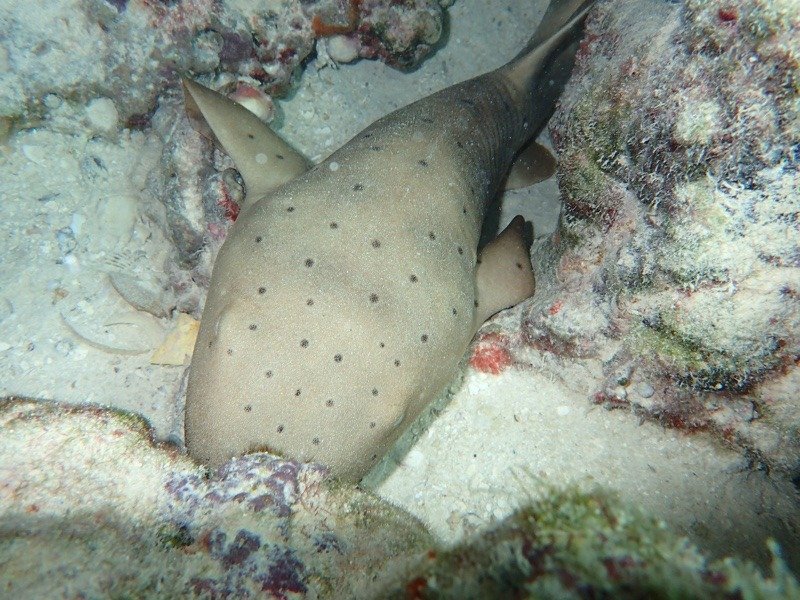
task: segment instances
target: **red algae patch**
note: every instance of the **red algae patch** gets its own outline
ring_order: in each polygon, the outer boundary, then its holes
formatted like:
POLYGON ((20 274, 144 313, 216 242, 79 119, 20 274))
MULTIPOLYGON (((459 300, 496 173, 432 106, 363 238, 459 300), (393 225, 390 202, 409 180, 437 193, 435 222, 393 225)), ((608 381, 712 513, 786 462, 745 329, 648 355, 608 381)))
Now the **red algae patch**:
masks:
POLYGON ((471 367, 483 373, 489 373, 495 375, 499 375, 512 364, 513 360, 510 352, 507 347, 507 337, 496 333, 491 333, 480 337, 473 347, 472 354, 469 361, 471 367))

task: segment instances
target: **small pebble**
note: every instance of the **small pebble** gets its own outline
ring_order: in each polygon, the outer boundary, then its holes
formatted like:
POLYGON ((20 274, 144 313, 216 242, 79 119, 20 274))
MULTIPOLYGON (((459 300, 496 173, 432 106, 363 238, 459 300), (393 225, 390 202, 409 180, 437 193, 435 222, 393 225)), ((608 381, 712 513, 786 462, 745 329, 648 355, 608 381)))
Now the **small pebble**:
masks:
POLYGON ((63 356, 67 356, 71 353, 74 348, 74 344, 69 340, 60 340, 55 346, 56 351, 63 356))
POLYGON ((357 41, 341 35, 334 35, 327 40, 327 50, 330 58, 339 63, 348 63, 354 61, 358 56, 359 45, 357 41))
POLYGON ((63 101, 61 97, 56 94, 47 94, 44 98, 43 102, 45 106, 49 109, 55 109, 60 107, 63 101))
POLYGON ((649 383, 643 382, 637 385, 637 392, 641 397, 645 398, 649 398, 653 396, 654 392, 654 389, 649 383))
POLYGON ((85 112, 87 120, 89 126, 96 131, 104 133, 109 133, 116 130, 119 118, 118 113, 113 101, 108 98, 97 98, 89 102, 85 112))

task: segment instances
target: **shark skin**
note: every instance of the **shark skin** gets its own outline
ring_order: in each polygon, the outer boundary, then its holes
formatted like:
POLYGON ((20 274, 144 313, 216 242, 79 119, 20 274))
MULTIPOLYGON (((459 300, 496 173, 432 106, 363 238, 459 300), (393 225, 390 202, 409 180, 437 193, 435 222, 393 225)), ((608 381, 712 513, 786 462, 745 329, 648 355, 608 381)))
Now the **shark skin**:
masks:
POLYGON ((266 182, 262 170, 290 155, 280 139, 263 125, 242 128, 240 107, 198 84, 186 80, 187 103, 203 117, 222 147, 234 157, 249 193, 246 203, 217 256, 191 365, 186 399, 185 436, 189 456, 213 467, 236 455, 264 450, 297 460, 322 462, 341 480, 358 482, 420 413, 451 382, 476 330, 490 316, 531 296, 534 280, 520 216, 478 255, 478 243, 484 216, 501 189, 515 158, 545 125, 571 69, 583 20, 594 1, 553 0, 528 47, 504 67, 433 94, 378 120, 321 163, 301 173, 302 157, 292 154, 296 172, 266 182))

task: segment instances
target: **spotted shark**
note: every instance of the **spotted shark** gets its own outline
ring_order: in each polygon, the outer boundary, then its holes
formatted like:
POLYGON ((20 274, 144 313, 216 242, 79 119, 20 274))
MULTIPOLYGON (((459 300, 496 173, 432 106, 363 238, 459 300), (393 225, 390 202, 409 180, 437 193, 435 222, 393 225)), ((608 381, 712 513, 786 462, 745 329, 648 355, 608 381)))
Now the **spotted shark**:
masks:
POLYGON ((572 68, 583 21, 594 2, 590 0, 553 0, 526 48, 503 67, 425 97, 374 122, 328 158, 313 166, 245 108, 192 80, 184 80, 187 110, 202 132, 211 137, 230 155, 242 176, 247 193, 240 214, 217 255, 190 368, 186 399, 185 440, 189 456, 213 467, 234 456, 263 449, 293 459, 324 463, 343 481, 358 481, 380 459, 421 411, 451 383, 475 333, 488 317, 534 294, 534 279, 521 216, 478 252, 482 223, 506 180, 521 177, 514 163, 524 164, 533 140, 546 124, 572 68))

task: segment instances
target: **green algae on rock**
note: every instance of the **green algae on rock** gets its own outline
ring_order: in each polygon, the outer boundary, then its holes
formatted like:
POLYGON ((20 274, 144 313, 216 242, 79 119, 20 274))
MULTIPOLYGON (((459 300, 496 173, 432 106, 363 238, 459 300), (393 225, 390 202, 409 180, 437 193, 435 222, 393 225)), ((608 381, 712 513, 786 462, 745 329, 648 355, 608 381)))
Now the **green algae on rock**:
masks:
POLYGON ((662 523, 621 505, 614 496, 599 490, 588 492, 572 487, 564 489, 551 489, 547 495, 503 521, 495 528, 451 549, 444 550, 423 560, 402 579, 393 581, 380 597, 402 597, 403 590, 412 598, 506 598, 557 599, 590 597, 720 599, 734 597, 749 598, 800 598, 800 587, 783 562, 775 545, 770 545, 773 558, 771 575, 764 577, 751 564, 733 559, 711 562, 684 539, 675 537, 662 523))

